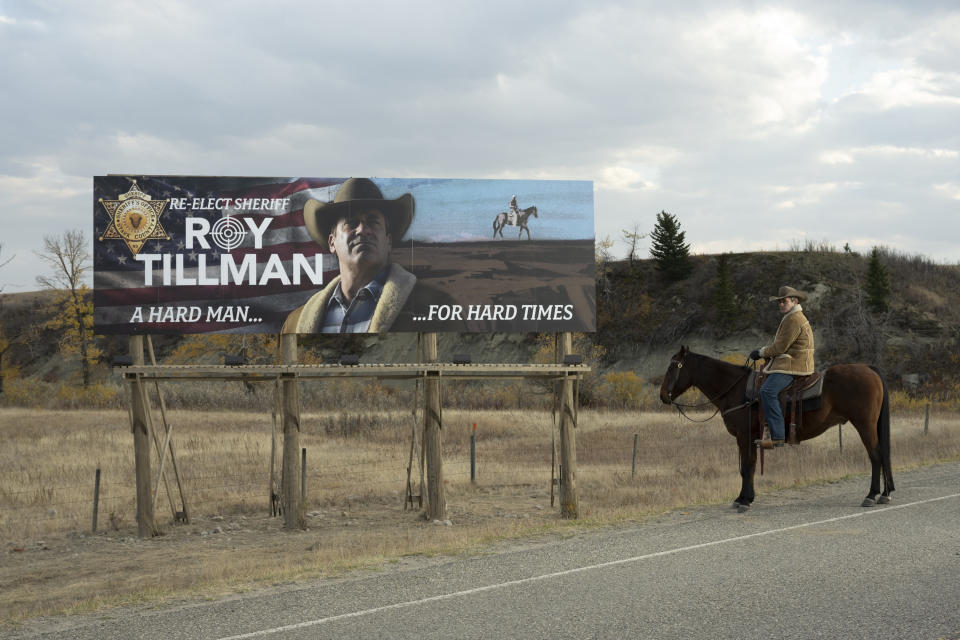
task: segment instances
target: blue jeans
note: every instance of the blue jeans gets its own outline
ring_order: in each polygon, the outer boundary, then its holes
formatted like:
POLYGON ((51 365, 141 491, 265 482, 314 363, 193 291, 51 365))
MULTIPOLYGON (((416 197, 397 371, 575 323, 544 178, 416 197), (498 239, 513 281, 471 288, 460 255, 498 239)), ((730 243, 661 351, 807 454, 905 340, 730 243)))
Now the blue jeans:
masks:
POLYGON ((760 397, 770 431, 772 440, 785 440, 785 429, 784 418, 778 396, 781 391, 794 381, 794 376, 782 373, 771 373, 764 382, 760 391, 760 397))

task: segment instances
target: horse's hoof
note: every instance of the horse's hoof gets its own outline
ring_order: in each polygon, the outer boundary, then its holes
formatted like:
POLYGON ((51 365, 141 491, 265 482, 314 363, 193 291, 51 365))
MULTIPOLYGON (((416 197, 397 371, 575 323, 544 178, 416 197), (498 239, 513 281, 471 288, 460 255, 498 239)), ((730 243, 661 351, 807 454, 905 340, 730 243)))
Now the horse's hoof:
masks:
POLYGON ((743 513, 747 512, 750 508, 750 504, 739 504, 738 503, 737 508, 738 513, 743 513))
POLYGON ((878 504, 887 504, 891 502, 891 497, 889 496, 885 496, 881 495, 877 500, 878 504))
POLYGON ((866 498, 865 498, 861 505, 863 507, 871 507, 875 506, 876 503, 874 499, 868 497, 866 498))

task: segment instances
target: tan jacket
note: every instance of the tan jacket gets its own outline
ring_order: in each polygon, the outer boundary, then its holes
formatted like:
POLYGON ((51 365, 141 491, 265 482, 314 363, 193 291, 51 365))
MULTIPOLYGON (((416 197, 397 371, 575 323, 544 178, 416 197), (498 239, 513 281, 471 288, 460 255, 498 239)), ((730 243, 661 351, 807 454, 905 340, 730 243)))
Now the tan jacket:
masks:
POLYGON ((769 373, 783 373, 793 375, 807 375, 814 372, 814 336, 809 322, 802 312, 802 307, 798 304, 785 315, 782 319, 773 343, 760 349, 761 358, 771 359, 765 369, 769 373))
MULTIPOLYGON (((399 315, 415 286, 417 278, 396 263, 392 264, 368 329, 368 333, 379 333, 388 331, 399 315)), ((305 305, 291 312, 280 331, 285 334, 289 333, 308 334, 322 332, 327 305, 340 279, 339 275, 334 278, 320 291, 312 296, 305 305)))

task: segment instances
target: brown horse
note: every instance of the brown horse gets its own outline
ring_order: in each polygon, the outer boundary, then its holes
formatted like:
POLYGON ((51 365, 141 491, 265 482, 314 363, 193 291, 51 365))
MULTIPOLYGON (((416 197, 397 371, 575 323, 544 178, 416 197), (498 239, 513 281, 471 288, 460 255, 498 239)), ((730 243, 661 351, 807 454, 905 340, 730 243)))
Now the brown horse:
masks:
MULTIPOLYGON (((833 426, 849 421, 854 425, 867 451, 872 467, 872 477, 869 492, 861 506, 890 502, 890 494, 894 489, 890 459, 890 422, 888 394, 884 379, 875 368, 862 364, 840 364, 830 367, 824 374, 821 409, 803 412, 802 424, 796 427, 799 442, 817 437, 833 426), (883 492, 879 483, 883 477, 883 492)), ((663 403, 678 405, 675 399, 691 387, 697 387, 718 410, 729 433, 737 438, 740 456, 741 492, 732 505, 742 511, 747 510, 755 498, 753 479, 757 460, 755 440, 761 436, 758 403, 746 401, 746 385, 751 369, 694 353, 683 345, 672 359, 662 382, 660 396, 663 403)))

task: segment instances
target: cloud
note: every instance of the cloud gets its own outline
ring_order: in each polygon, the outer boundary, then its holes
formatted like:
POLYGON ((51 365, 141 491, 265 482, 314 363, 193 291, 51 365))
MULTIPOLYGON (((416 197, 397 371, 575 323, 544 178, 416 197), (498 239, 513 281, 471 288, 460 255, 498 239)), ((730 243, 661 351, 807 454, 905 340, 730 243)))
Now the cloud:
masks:
POLYGON ((776 185, 769 189, 779 197, 788 196, 787 200, 780 201, 776 206, 782 209, 791 209, 802 206, 819 204, 827 197, 839 190, 854 190, 860 188, 861 184, 857 182, 840 183, 836 182, 822 183, 790 186, 776 185))
POLYGON ((354 4, 278 1, 269 11, 252 1, 142 4, 96 0, 87 4, 5 3, 0 11, 0 81, 5 119, 0 128, 0 198, 6 250, 22 255, 65 221, 90 226, 89 176, 111 172, 240 175, 350 175, 594 180, 598 236, 616 236, 634 224, 650 229, 660 209, 677 214, 694 246, 736 251, 794 240, 782 219, 803 215, 806 237, 833 237, 840 246, 874 224, 903 250, 960 257, 956 166, 960 151, 960 10, 943 3, 860 2, 754 4, 694 1, 674 4, 614 1, 449 3, 376 1, 364 5, 361 29, 354 4))
POLYGON ((956 183, 940 183, 932 186, 936 191, 951 199, 960 200, 960 184, 956 183))
POLYGON ((859 157, 875 158, 880 157, 911 157, 938 160, 955 160, 960 157, 960 151, 952 149, 935 148, 903 147, 891 145, 875 145, 864 147, 856 147, 840 150, 829 150, 821 152, 818 157, 820 162, 826 164, 852 164, 857 161, 859 157))
POLYGON ((656 172, 656 168, 645 168, 641 167, 635 168, 620 166, 602 168, 597 183, 598 188, 618 190, 622 191, 653 190, 658 188, 656 183, 645 178, 647 174, 656 172))
POLYGON ((960 97, 955 93, 960 81, 960 74, 953 72, 939 72, 909 64, 902 67, 876 73, 863 85, 845 94, 845 97, 863 98, 866 102, 866 108, 877 108, 883 110, 907 107, 939 105, 960 106, 960 97))
POLYGON ((700 73, 710 78, 706 82, 714 87, 731 119, 725 123, 742 134, 757 136, 769 135, 774 132, 804 132, 814 126, 820 117, 821 88, 828 75, 830 47, 825 43, 823 34, 803 14, 787 9, 770 8, 755 12, 739 10, 711 13, 681 36, 684 42, 700 62, 700 73))
POLYGON ((93 180, 64 175, 55 158, 47 157, 39 157, 24 165, 19 175, 0 175, 0 193, 4 193, 3 202, 21 206, 26 203, 45 205, 40 209, 52 216, 62 216, 62 208, 61 201, 89 194, 93 180))

